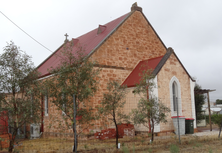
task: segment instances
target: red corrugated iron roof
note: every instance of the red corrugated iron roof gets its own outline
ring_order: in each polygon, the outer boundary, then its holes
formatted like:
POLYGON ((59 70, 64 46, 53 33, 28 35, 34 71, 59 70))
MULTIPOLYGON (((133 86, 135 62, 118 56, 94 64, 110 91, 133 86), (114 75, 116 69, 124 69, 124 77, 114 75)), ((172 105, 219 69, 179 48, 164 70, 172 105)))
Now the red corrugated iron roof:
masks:
MULTIPOLYGON (((113 30, 114 30, 127 18, 130 13, 128 13, 124 15, 102 26, 100 25, 99 27, 101 31, 100 31, 98 35, 98 28, 95 29, 77 38, 72 40, 74 42, 74 46, 77 42, 78 43, 83 46, 86 54, 91 54, 93 50, 97 48, 111 33, 112 35, 113 30)), ((63 44, 61 47, 46 59, 43 63, 39 65, 37 69, 41 73, 41 77, 45 76, 49 74, 48 69, 57 67, 59 65, 61 57, 55 55, 59 55, 59 54, 62 50, 63 44)), ((76 48, 72 50, 75 52, 78 49, 76 48)))
POLYGON ((153 71, 159 63, 163 57, 164 56, 160 56, 160 57, 150 59, 142 61, 140 61, 134 69, 126 79, 123 83, 122 85, 124 85, 128 87, 133 87, 140 83, 141 76, 142 72, 147 70, 149 69, 153 71))

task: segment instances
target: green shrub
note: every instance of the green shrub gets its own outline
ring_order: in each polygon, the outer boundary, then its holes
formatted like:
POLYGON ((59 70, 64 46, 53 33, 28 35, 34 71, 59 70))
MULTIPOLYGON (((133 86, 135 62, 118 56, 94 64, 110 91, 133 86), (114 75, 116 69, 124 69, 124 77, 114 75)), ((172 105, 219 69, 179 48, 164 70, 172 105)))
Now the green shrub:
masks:
MULTIPOLYGON (((220 127, 222 120, 222 114, 214 114, 212 115, 211 116, 211 123, 214 124, 218 125, 218 127, 220 127)), ((206 115, 206 121, 208 125, 209 123, 209 115, 206 115)))
POLYGON ((222 114, 218 114, 214 119, 214 124, 218 125, 219 128, 221 126, 222 118, 222 114))

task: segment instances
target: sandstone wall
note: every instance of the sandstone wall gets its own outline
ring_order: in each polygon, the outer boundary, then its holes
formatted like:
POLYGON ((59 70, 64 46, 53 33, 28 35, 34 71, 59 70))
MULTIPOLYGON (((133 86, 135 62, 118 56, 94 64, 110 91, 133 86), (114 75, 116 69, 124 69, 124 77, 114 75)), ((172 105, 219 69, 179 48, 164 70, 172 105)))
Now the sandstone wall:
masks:
MULTIPOLYGON (((169 86, 171 78, 174 76, 179 80, 181 93, 182 110, 182 114, 181 115, 186 117, 187 118, 191 118, 192 116, 191 96, 190 91, 190 79, 186 72, 185 71, 182 66, 177 59, 174 54, 172 54, 160 71, 157 76, 158 78, 158 86, 159 86, 158 90, 158 94, 160 99, 167 107, 171 108, 170 95, 170 88, 169 86)), ((168 123, 166 124, 161 123, 161 131, 174 130, 173 123, 171 117, 172 117, 170 112, 167 117, 168 123)))
POLYGON ((133 69, 139 61, 164 55, 166 53, 166 49, 158 38, 155 34, 151 27, 147 22, 143 15, 138 11, 136 11, 109 37, 96 51, 91 58, 97 60, 100 64, 105 65, 109 65, 129 68, 133 69))
MULTIPOLYGON (((98 92, 96 94, 91 100, 94 108, 99 105, 103 97, 103 93, 107 91, 106 86, 109 80, 118 80, 122 83, 138 63, 139 61, 144 60, 151 58, 162 56, 166 53, 166 49, 164 46, 155 34, 155 33, 142 14, 138 11, 136 11, 97 49, 90 58, 93 60, 97 60, 100 65, 102 69, 100 76, 100 80, 98 92), (109 68, 103 66, 110 66, 109 68)), ((44 128, 45 132, 50 132, 48 131, 56 132, 60 131, 56 129, 59 125, 57 124, 50 128, 49 129, 50 121, 49 117, 44 117, 44 128)), ((49 102, 49 115, 56 116, 60 117, 62 113, 61 111, 57 111, 55 106, 49 102)), ((104 129, 105 121, 99 120, 95 122, 95 129, 100 129, 102 125, 104 129)), ((108 122, 108 126, 112 126, 112 122, 108 122)), ((67 130, 65 132, 71 132, 73 131, 67 130)))

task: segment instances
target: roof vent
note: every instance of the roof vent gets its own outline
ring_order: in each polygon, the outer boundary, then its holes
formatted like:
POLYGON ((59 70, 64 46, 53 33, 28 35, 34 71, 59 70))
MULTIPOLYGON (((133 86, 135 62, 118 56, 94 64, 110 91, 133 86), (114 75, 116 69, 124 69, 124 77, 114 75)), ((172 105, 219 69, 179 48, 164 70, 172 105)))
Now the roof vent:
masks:
POLYGON ((98 29, 97 34, 99 34, 105 31, 106 27, 107 26, 99 25, 98 29))
POLYGON ((78 43, 79 39, 76 39, 72 38, 73 44, 74 45, 76 45, 78 43))
POLYGON ((142 8, 138 6, 137 7, 137 2, 136 2, 132 5, 131 10, 132 11, 138 11, 142 12, 142 8))

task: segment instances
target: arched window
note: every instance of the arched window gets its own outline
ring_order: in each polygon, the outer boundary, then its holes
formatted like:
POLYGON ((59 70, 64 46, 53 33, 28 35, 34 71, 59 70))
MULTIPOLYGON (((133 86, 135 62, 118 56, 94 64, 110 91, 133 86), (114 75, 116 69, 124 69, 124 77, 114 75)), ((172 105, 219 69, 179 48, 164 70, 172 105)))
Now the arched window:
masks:
POLYGON ((177 114, 177 108, 178 106, 178 111, 179 115, 182 115, 182 111, 181 98, 181 92, 179 80, 174 76, 175 77, 172 77, 169 85, 170 89, 170 96, 171 110, 171 114, 172 116, 176 116, 177 114))
POLYGON ((178 101, 178 90, 176 82, 174 81, 172 85, 173 101, 173 110, 176 111, 177 111, 178 101))

